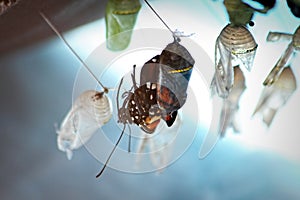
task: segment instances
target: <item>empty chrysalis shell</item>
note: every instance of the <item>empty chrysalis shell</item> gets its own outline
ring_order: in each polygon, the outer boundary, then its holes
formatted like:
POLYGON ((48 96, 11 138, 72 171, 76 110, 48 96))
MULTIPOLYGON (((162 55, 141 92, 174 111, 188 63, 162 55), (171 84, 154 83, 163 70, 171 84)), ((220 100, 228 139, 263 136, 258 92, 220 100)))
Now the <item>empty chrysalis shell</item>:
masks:
POLYGON ((242 71, 239 66, 235 66, 234 69, 234 84, 230 93, 227 100, 232 101, 230 102, 237 105, 240 98, 240 97, 246 88, 245 79, 245 77, 242 71))
POLYGON ((276 88, 281 89, 279 90, 290 92, 295 90, 297 85, 296 84, 296 78, 290 66, 289 66, 285 68, 284 69, 278 80, 275 83, 276 88))
POLYGON ((140 0, 109 0, 106 6, 106 12, 105 16, 106 24, 106 30, 107 48, 114 51, 119 51, 125 49, 129 44, 131 39, 132 31, 134 27, 137 17, 137 15, 141 7, 140 0))
POLYGON ((294 34, 293 35, 293 40, 292 40, 294 48, 298 51, 300 50, 300 25, 296 30, 294 34))
POLYGON ((246 27, 242 26, 235 26, 231 24, 228 24, 221 32, 219 36, 219 40, 225 47, 228 50, 240 60, 246 69, 250 71, 251 70, 256 51, 258 45, 257 44, 254 38, 251 33, 246 27))
POLYGON ((92 136, 96 131, 96 130, 109 121, 112 115, 112 111, 111 104, 107 96, 102 92, 91 90, 89 90, 84 92, 77 98, 73 104, 72 108, 66 116, 57 132, 57 141, 58 149, 66 153, 68 159, 72 159, 72 150, 77 149, 87 142, 92 136))
POLYGON ((286 40, 291 40, 291 41, 287 48, 281 56, 267 77, 263 83, 265 85, 271 86, 278 78, 282 72, 282 71, 288 64, 290 59, 291 59, 295 52, 300 50, 300 25, 293 34, 284 33, 276 32, 270 32, 267 38, 268 41, 277 41, 283 38, 286 40))
POLYGON ((294 74, 290 67, 290 66, 286 67, 285 67, 279 77, 273 84, 269 86, 265 86, 265 87, 262 93, 259 101, 253 114, 254 115, 260 112, 263 116, 263 120, 267 126, 270 126, 275 116, 277 111, 283 106, 284 106, 287 101, 297 88, 295 75, 294 74))
POLYGON ((257 47, 257 45, 253 37, 250 32, 246 27, 242 26, 235 26, 229 23, 221 32, 216 42, 215 51, 215 74, 211 84, 212 94, 216 91, 219 97, 223 98, 227 98, 231 89, 233 85, 234 79, 234 75, 233 66, 236 65, 243 66, 249 71, 251 70, 257 47))
POLYGON ((235 66, 234 69, 234 83, 232 88, 229 94, 228 98, 224 99, 221 114, 219 126, 219 132, 221 136, 224 136, 227 130, 231 127, 233 128, 234 132, 238 133, 239 131, 240 133, 239 126, 239 121, 236 116, 237 111, 238 112, 239 108, 239 104, 240 98, 246 88, 245 81, 245 77, 239 66, 235 66))

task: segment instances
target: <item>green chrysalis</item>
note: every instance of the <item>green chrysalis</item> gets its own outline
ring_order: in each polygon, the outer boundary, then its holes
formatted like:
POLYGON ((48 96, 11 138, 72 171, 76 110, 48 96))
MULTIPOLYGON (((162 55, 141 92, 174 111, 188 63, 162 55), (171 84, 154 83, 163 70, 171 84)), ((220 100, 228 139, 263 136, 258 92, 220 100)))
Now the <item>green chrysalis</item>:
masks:
POLYGON ((106 40, 107 40, 106 44, 108 49, 115 51, 119 51, 125 49, 129 44, 131 39, 132 31, 136 21, 138 13, 141 7, 140 0, 109 0, 106 7, 106 12, 105 16, 106 24, 106 40))

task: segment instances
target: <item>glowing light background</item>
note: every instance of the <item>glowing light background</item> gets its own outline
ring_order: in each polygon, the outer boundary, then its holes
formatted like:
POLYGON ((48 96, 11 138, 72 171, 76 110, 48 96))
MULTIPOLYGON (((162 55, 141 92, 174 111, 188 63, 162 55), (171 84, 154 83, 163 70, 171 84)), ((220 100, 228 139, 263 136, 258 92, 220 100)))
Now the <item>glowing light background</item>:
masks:
MULTIPOLYGON (((263 124, 258 116, 251 118, 253 112, 263 88, 262 83, 265 78, 287 46, 289 42, 266 42, 266 37, 269 31, 273 31, 293 33, 298 26, 298 19, 292 16, 288 11, 288 8, 285 1, 278 1, 276 7, 269 14, 265 15, 257 13, 254 18, 255 26, 249 28, 259 45, 253 67, 251 72, 243 71, 247 79, 247 90, 243 95, 241 101, 240 115, 243 132, 243 136, 239 136, 228 134, 231 139, 243 142, 248 148, 261 148, 275 151, 288 157, 299 161, 300 156, 297 150, 298 143, 296 138, 300 137, 294 130, 296 130, 297 122, 295 115, 291 115, 291 110, 295 113, 298 108, 297 103, 299 92, 295 93, 285 107, 278 112, 273 124, 269 129, 263 124), (271 132, 275 134, 263 134, 267 132, 271 132), (290 132, 288 138, 286 132, 290 132), (295 125, 295 129, 291 128, 295 125), (287 146, 282 144, 289 144, 287 146)), ((153 5, 172 28, 177 29, 186 33, 196 33, 191 38, 203 48, 211 58, 212 62, 214 59, 214 43, 218 35, 227 23, 227 15, 221 1, 217 2, 211 1, 187 1, 189 2, 174 1, 171 5, 169 1, 154 1, 153 5), (173 17, 176 12, 180 13, 180 16, 173 17)), ((93 25, 91 24, 86 26, 84 33, 79 30, 69 33, 71 41, 74 40, 73 46, 84 56, 88 56, 86 49, 81 47, 85 45, 87 49, 95 49, 99 43, 104 42, 106 33, 102 32, 102 37, 98 37, 99 33, 95 29, 100 26, 104 26, 104 20, 100 20, 93 25), (80 40, 81 34, 89 34, 89 40, 80 40)), ((146 6, 142 6, 135 28, 165 28, 161 22, 156 17, 146 6)), ((292 60, 292 68, 297 76, 299 70, 297 66, 300 57, 296 55, 292 60)), ((209 67, 203 66, 203 74, 213 74, 213 69, 209 67)), ((205 77, 210 81, 211 77, 205 77)), ((154 40, 150 37, 149 40, 154 40)))
MULTIPOLYGON (((242 97, 240 107, 240 116, 243 132, 239 135, 234 135, 229 131, 226 138, 219 142, 208 157, 199 161, 198 153, 205 134, 198 134, 194 142, 185 154, 161 174, 150 173, 137 175, 122 173, 108 168, 100 181, 93 178, 101 166, 84 148, 75 151, 73 160, 67 161, 65 155, 56 149, 56 136, 53 124, 61 121, 71 105, 73 84, 80 64, 56 36, 38 45, 27 48, 6 57, 0 57, 0 61, 3 71, 0 76, 1 106, 1 137, 1 186, 0 193, 1 199, 150 199, 271 199, 300 199, 300 158, 298 142, 300 138, 298 131, 299 97, 299 90, 293 95, 288 103, 278 113, 269 129, 264 126, 259 118, 251 116, 262 90, 262 82, 286 47, 287 42, 269 43, 265 41, 268 31, 279 31, 293 33, 299 24, 299 19, 293 17, 284 1, 278 0, 275 8, 267 15, 255 14, 255 26, 250 29, 259 45, 251 74, 244 71, 247 78, 247 89, 242 97), (18 94, 13 91, 18 87, 18 94)), ((214 43, 221 30, 227 23, 227 16, 221 1, 172 0, 158 0, 151 3, 172 28, 176 28, 187 33, 196 33, 190 38, 201 46, 213 60, 214 56, 214 43)), ((86 58, 97 46, 105 41, 105 25, 103 19, 65 33, 66 38, 82 58, 86 58)), ((135 28, 164 28, 151 11, 143 4, 135 28)), ((300 62, 298 55, 292 60, 292 66, 297 78, 300 72, 298 66, 300 62)), ((213 70, 204 65, 205 74, 213 74, 213 70)), ((202 127, 204 133, 208 124, 202 127)))

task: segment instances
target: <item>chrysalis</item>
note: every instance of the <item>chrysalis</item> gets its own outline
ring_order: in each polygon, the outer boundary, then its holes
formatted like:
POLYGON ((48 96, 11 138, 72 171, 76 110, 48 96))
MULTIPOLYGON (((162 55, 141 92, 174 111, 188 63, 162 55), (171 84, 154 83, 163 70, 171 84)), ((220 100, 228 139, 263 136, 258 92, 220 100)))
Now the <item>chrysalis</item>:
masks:
POLYGON ((262 93, 259 101, 257 105, 253 114, 254 115, 259 113, 263 116, 263 120, 266 125, 270 126, 278 110, 279 109, 284 106, 287 101, 297 88, 295 75, 294 74, 290 66, 284 68, 282 72, 279 76, 277 80, 271 85, 265 87, 262 93))
POLYGON ((252 19, 255 12, 263 13, 267 13, 268 11, 269 10, 275 6, 276 0, 253 0, 263 5, 265 7, 261 9, 255 8, 253 7, 241 0, 224 0, 224 4, 228 13, 230 22, 235 25, 239 25, 237 26, 250 24, 252 23, 252 19))
POLYGON ((300 1, 298 0, 287 0, 287 4, 290 9, 292 13, 295 17, 300 18, 300 1))
POLYGON ((274 32, 270 32, 267 38, 268 41, 276 41, 284 39, 287 40, 291 41, 287 48, 281 56, 263 83, 265 86, 269 86, 273 84, 278 78, 282 72, 283 69, 287 66, 289 61, 294 54, 295 52, 300 50, 300 25, 293 34, 282 33, 274 32))
POLYGON ((134 27, 137 17, 139 11, 141 7, 140 0, 109 0, 106 6, 106 12, 105 16, 106 24, 106 30, 107 48, 114 51, 119 51, 125 49, 129 44, 131 39, 132 31, 134 27))
MULTIPOLYGON (((103 89, 103 92, 100 92, 92 90, 87 91, 81 94, 75 101, 73 106, 63 121, 61 125, 59 130, 57 130, 58 135, 57 139, 57 143, 59 150, 66 152, 68 159, 72 159, 72 150, 79 148, 81 146, 87 142, 99 127, 108 122, 111 117, 112 112, 111 104, 109 98, 105 94, 109 92, 109 88, 105 87, 84 61, 80 57, 73 48, 69 44, 64 37, 41 11, 40 13, 41 16, 50 27, 65 44, 74 55, 81 63, 88 72, 103 89)), ((104 170, 111 155, 110 155, 101 171, 97 176, 98 178, 104 170)), ((111 154, 113 153, 122 136, 124 132, 123 131, 113 150, 111 154)))
POLYGON ((221 136, 224 136, 226 132, 229 128, 233 128, 234 132, 239 133, 240 131, 239 127, 238 120, 236 117, 236 115, 239 109, 239 104, 240 98, 246 88, 245 82, 245 78, 239 66, 235 66, 234 69, 234 84, 228 98, 224 99, 223 101, 223 105, 221 113, 220 121, 219 126, 219 132, 221 136))
POLYGON ((212 95, 216 91, 218 95, 223 98, 227 98, 233 85, 234 79, 234 73, 233 69, 234 63, 244 67, 249 71, 251 70, 257 47, 257 44, 249 30, 243 26, 235 26, 229 23, 221 32, 216 42, 215 51, 215 73, 211 85, 212 95))
POLYGON ((192 74, 193 68, 195 62, 193 58, 187 49, 179 43, 175 37, 174 42, 167 45, 160 55, 159 68, 159 77, 157 93, 157 99, 159 107, 166 113, 170 113, 174 112, 178 110, 185 104, 187 97, 187 90, 189 81, 192 74))
POLYGON ((109 121, 112 115, 112 111, 111 104, 104 92, 98 92, 93 90, 89 90, 82 93, 75 101, 71 109, 66 116, 57 132, 57 143, 58 149, 66 153, 69 160, 71 159, 73 154, 72 151, 79 148, 87 142, 92 136, 96 131, 96 130, 109 121))

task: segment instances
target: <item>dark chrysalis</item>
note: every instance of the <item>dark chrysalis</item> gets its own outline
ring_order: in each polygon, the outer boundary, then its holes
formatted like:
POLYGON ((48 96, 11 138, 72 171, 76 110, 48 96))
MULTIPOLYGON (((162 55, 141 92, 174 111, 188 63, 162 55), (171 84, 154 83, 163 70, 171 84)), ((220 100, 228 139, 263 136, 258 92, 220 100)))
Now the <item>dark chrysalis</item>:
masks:
MULTIPOLYGON (((151 123, 152 128, 153 132, 158 124, 159 123, 153 124, 154 120, 162 118, 167 123, 168 127, 172 126, 177 116, 177 109, 173 109, 169 111, 164 109, 164 113, 159 105, 159 96, 161 93, 157 91, 163 87, 165 91, 169 91, 169 87, 172 83, 163 85, 159 84, 159 80, 165 80, 161 77, 163 77, 162 66, 161 62, 165 62, 160 59, 164 53, 165 49, 161 55, 157 55, 147 62, 146 62, 141 71, 140 78, 140 87, 137 93, 144 93, 144 97, 140 98, 141 103, 144 103, 149 110, 146 110, 146 112, 149 112, 146 119, 146 123, 151 123), (148 89, 151 85, 151 90, 148 89)), ((187 81, 185 81, 190 79, 190 74, 187 73, 182 76, 186 79, 182 81, 181 89, 184 88, 186 89, 180 90, 180 92, 184 90, 185 94, 186 94, 187 81)), ((168 76, 173 76, 174 80, 171 80, 174 82, 176 78, 174 74, 175 71, 171 69, 172 73, 168 76)), ((169 92, 170 96, 164 98, 174 98, 173 92, 169 92)), ((179 81, 183 79, 178 78, 179 81)), ((177 74, 181 73, 177 71, 177 74)), ((171 88, 177 88, 174 86, 171 88)), ((141 97, 141 95, 138 96, 141 97)), ((176 90, 175 93, 176 95, 176 90)), ((185 98, 186 100, 186 95, 185 98)))
POLYGON ((176 118, 178 110, 183 106, 186 101, 187 95, 187 89, 189 80, 192 72, 193 66, 195 62, 194 60, 186 48, 179 44, 180 40, 180 37, 186 37, 189 35, 184 35, 180 32, 172 31, 170 28, 148 2, 147 0, 144 0, 145 2, 154 13, 168 29, 172 33, 174 40, 172 43, 168 44, 162 52, 160 56, 159 67, 159 72, 157 86, 157 102, 160 110, 162 118, 166 121, 168 126, 171 126, 174 122, 176 118))
POLYGON ((184 46, 180 45, 178 41, 176 40, 168 45, 162 52, 160 58, 160 69, 158 85, 157 93, 158 99, 158 104, 161 109, 166 113, 172 113, 177 111, 183 106, 186 101, 187 97, 187 91, 188 85, 192 72, 195 61, 194 60, 188 51, 184 46))
POLYGON ((7 11, 8 9, 17 4, 19 0, 0 0, 0 15, 1 15, 7 11))
POLYGON ((224 0, 224 4, 226 8, 229 18, 230 23, 237 26, 245 25, 250 24, 248 25, 253 25, 253 23, 252 19, 254 15, 255 12, 264 13, 266 13, 275 6, 276 0, 251 0, 257 2, 263 6, 261 9, 253 7, 250 5, 241 0, 224 0))
POLYGON ((257 2, 262 5, 263 5, 265 10, 268 10, 274 8, 274 7, 276 4, 276 0, 251 0, 257 2))
POLYGON ((295 17, 300 18, 300 2, 296 0, 287 0, 288 7, 289 7, 292 13, 295 17))

